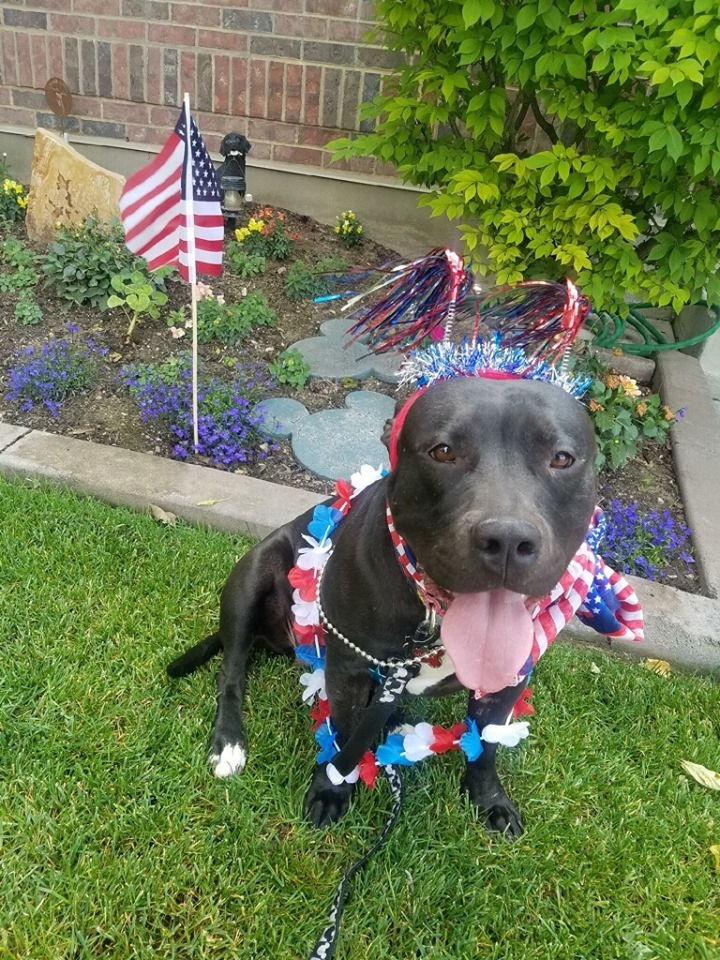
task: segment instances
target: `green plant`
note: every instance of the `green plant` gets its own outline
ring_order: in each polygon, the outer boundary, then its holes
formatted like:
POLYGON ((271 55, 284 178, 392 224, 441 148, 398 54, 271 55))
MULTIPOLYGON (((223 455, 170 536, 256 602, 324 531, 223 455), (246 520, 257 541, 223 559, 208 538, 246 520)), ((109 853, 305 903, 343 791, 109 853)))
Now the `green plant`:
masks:
POLYGON ((676 421, 676 416, 662 401, 657 392, 642 396, 636 382, 632 378, 609 373, 602 379, 594 379, 587 396, 589 412, 595 428, 598 445, 598 468, 608 465, 612 470, 616 470, 637 453, 643 442, 648 439, 664 445, 671 425, 676 421))
POLYGON ((112 280, 116 275, 140 272, 155 290, 164 290, 166 277, 172 270, 164 269, 148 274, 145 261, 131 253, 125 245, 122 228, 116 223, 106 225, 91 217, 79 226, 67 227, 59 223, 57 239, 49 245, 43 270, 60 297, 78 305, 89 304, 102 310, 106 309, 113 290, 112 280))
POLYGON ((342 272, 348 268, 348 263, 343 257, 331 256, 318 261, 315 266, 309 266, 302 260, 298 260, 289 267, 285 281, 285 290, 289 298, 295 300, 311 299, 328 294, 332 290, 334 278, 331 274, 342 272))
POLYGON ((32 325, 40 323, 43 318, 43 313, 31 289, 25 289, 20 292, 15 306, 14 315, 15 320, 24 325, 32 325))
POLYGON ((433 214, 461 220, 461 234, 481 273, 493 272, 501 284, 526 278, 574 276, 599 309, 625 309, 623 298, 629 290, 657 305, 681 306, 705 299, 711 307, 720 304, 720 274, 716 269, 720 232, 720 131, 716 118, 720 96, 720 8, 714 0, 615 0, 603 5, 586 0, 379 0, 375 13, 386 42, 404 61, 362 115, 377 122, 374 131, 334 142, 338 156, 372 155, 397 166, 403 179, 431 190, 420 202, 430 206, 433 214))
POLYGON ((297 348, 288 348, 275 361, 268 366, 269 371, 275 380, 279 383, 301 390, 305 387, 310 375, 310 368, 297 348))
POLYGON ((364 232, 362 224, 356 215, 352 210, 347 210, 336 217, 337 223, 334 229, 343 245, 350 248, 361 243, 364 238, 363 234, 364 232))
POLYGON ((235 229, 235 237, 238 243, 249 253, 259 254, 277 260, 286 260, 293 248, 297 237, 287 232, 285 224, 286 220, 285 214, 273 210, 269 207, 261 210, 249 220, 247 226, 235 229))
POLYGON ((0 241, 0 261, 5 264, 17 268, 34 266, 36 259, 36 254, 21 241, 14 237, 9 237, 4 240, 0 241))
POLYGON ((231 345, 236 344, 249 334, 254 328, 264 326, 274 326, 276 319, 276 312, 270 308, 262 291, 255 291, 237 303, 226 304, 223 297, 215 297, 211 294, 203 297, 198 301, 197 310, 198 342, 205 343, 215 340, 231 345))
POLYGON ((167 303, 167 294, 153 287, 146 274, 137 270, 132 272, 125 271, 112 277, 111 286, 116 292, 108 297, 107 308, 121 308, 130 321, 126 336, 126 341, 130 339, 137 323, 145 316, 156 320, 160 315, 160 307, 167 303))
POLYGON ((13 272, 0 274, 0 291, 5 292, 17 292, 35 286, 39 280, 39 274, 33 267, 20 267, 13 272))
POLYGON ((253 253, 246 249, 238 242, 230 242, 226 248, 225 255, 228 267, 236 274, 243 279, 248 279, 265 273, 267 264, 266 256, 259 252, 253 253))

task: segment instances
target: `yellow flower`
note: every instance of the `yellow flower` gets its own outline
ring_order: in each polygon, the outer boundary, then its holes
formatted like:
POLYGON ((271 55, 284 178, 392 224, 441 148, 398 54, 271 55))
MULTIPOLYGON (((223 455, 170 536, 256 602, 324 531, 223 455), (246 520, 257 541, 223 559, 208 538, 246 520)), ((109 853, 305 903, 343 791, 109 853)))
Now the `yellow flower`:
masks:
POLYGON ((235 232, 235 237, 237 241, 241 243, 245 239, 249 236, 250 232, 249 228, 238 228, 235 232))
POLYGON ((622 388, 625 394, 631 397, 635 397, 640 396, 641 392, 638 386, 637 381, 630 377, 626 376, 619 376, 619 384, 622 388))

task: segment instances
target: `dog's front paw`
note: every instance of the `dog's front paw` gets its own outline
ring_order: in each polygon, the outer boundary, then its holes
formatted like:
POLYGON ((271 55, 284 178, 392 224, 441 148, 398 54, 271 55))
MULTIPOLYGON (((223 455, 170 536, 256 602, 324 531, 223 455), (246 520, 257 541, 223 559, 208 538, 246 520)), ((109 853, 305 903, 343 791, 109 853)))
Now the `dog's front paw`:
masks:
POLYGON ((216 752, 212 752, 210 756, 210 762, 215 776, 223 779, 242 772, 247 762, 247 751, 243 743, 232 743, 216 747, 216 752))
POLYGON ((339 820, 347 811, 354 784, 342 783, 335 785, 331 783, 326 773, 324 765, 317 769, 304 801, 304 815, 315 828, 323 828, 339 820))
POLYGON ((517 809, 510 800, 496 775, 492 777, 480 778, 470 775, 466 775, 462 783, 462 789, 467 795, 488 830, 500 832, 508 839, 515 840, 523 834, 524 829, 521 817, 517 809))

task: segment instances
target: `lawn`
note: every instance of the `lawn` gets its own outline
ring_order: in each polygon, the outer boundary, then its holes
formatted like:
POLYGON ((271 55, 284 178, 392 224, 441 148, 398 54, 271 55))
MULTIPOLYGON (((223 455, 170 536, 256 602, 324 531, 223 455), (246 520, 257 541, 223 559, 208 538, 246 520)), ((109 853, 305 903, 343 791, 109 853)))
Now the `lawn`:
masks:
MULTIPOLYGON (((169 529, 148 518, 66 493, 0 482, 0 956, 46 960, 193 958, 296 960, 310 953, 341 871, 373 840, 390 804, 385 787, 360 793, 346 820, 328 832, 315 832, 300 818, 302 796, 313 766, 314 746, 292 663, 260 658, 251 677, 247 714, 252 755, 245 775, 228 783, 212 779, 205 757, 213 711, 215 665, 183 681, 169 682, 163 672, 166 661, 214 626, 218 591, 244 541, 182 525, 169 529)), ((720 796, 687 779, 679 765, 682 758, 720 767, 720 686, 706 679, 663 678, 598 653, 556 646, 541 663, 534 680, 536 715, 528 742, 501 756, 500 769, 526 819, 527 834, 513 845, 485 834, 458 796, 459 757, 439 757, 406 773, 407 806, 386 848, 356 880, 344 923, 338 960, 390 960, 486 957, 507 960, 620 960, 720 958, 720 879, 709 847, 720 842, 720 796)), ((437 720, 462 719, 463 703, 454 698, 431 706, 437 720)))

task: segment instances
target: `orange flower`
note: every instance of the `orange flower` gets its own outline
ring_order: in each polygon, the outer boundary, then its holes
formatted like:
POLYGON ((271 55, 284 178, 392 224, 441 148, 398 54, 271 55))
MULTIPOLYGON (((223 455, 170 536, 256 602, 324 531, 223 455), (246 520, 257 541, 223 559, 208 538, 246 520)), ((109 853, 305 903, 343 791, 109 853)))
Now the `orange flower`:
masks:
POLYGON ((620 377, 614 374, 609 374, 611 375, 606 376, 604 380, 605 385, 610 389, 616 389, 621 386, 621 382, 620 377))
POLYGON ((671 409, 666 405, 662 405, 662 411, 665 421, 673 421, 676 419, 675 415, 671 409))
POLYGON ((643 417, 647 411, 648 407, 647 403, 643 401, 637 404, 635 409, 638 416, 643 417))
POLYGON ((596 400, 595 399, 591 399, 588 406, 590 411, 593 412, 603 411, 605 409, 603 405, 596 400))

